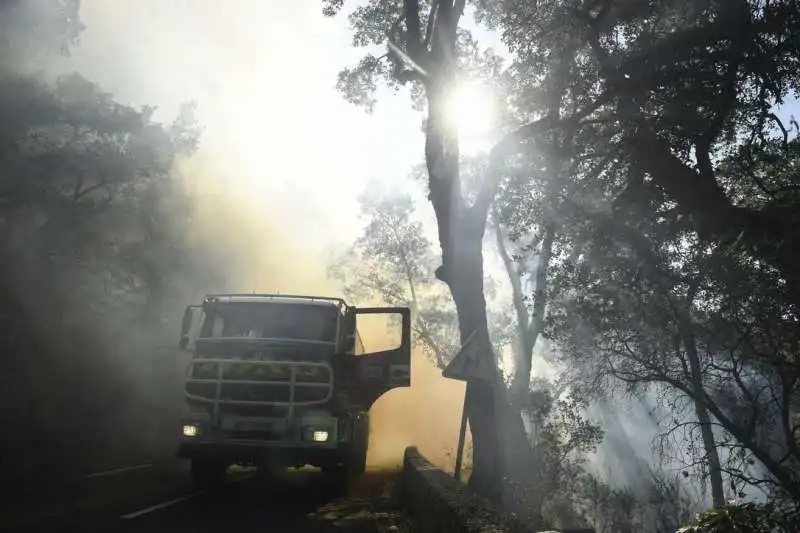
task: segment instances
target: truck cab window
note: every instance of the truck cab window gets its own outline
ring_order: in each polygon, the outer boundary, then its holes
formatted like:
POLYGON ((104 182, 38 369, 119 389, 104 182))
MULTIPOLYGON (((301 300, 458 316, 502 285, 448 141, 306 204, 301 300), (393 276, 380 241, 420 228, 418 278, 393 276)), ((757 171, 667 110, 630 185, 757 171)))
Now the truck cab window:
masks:
POLYGON ((207 313, 200 337, 208 338, 220 337, 300 339, 331 342, 335 340, 338 317, 338 313, 334 307, 300 304, 248 303, 244 304, 217 304, 211 313, 207 313))

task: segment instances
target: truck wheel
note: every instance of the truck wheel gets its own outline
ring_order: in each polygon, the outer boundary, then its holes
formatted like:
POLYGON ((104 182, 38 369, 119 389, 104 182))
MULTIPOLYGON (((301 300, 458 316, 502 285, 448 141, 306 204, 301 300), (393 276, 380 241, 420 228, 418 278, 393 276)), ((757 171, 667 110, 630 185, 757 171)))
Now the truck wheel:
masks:
POLYGON ((224 463, 212 459, 204 458, 196 458, 191 460, 191 472, 193 484, 196 488, 203 489, 213 489, 219 487, 223 483, 227 467, 224 463))

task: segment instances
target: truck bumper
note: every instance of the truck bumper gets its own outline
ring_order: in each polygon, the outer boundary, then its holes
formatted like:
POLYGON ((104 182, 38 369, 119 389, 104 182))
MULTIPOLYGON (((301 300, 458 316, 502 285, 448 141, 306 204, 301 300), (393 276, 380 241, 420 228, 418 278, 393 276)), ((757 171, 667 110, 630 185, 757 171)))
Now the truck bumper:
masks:
POLYGON ((182 439, 178 448, 177 457, 193 459, 198 458, 209 458, 237 464, 241 462, 258 464, 264 462, 278 462, 287 466, 299 466, 306 465, 319 466, 337 464, 345 459, 348 448, 346 444, 322 444, 312 445, 304 443, 238 440, 194 439, 182 439))

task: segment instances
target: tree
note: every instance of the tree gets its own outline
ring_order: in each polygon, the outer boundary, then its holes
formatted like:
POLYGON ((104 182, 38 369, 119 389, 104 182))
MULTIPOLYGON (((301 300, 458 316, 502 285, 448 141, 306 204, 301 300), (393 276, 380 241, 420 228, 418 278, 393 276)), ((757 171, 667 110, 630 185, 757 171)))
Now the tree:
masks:
MULTIPOLYGON (((594 130, 603 129, 631 171, 616 184, 619 209, 635 204, 643 207, 648 191, 659 187, 682 214, 693 219, 701 240, 727 245, 774 268, 786 282, 786 291, 796 306, 798 302, 797 243, 793 236, 797 221, 791 198, 797 194, 794 187, 773 188, 746 202, 739 192, 754 176, 733 183, 719 172, 718 162, 731 143, 743 138, 748 146, 765 148, 787 131, 772 109, 797 87, 798 44, 790 36, 800 14, 796 1, 759 2, 710 0, 689 5, 678 2, 615 2, 604 0, 573 3, 555 2, 542 9, 523 9, 503 1, 479 2, 480 20, 502 33, 508 46, 516 53, 515 64, 544 73, 557 70, 560 56, 580 57, 581 68, 570 70, 571 100, 591 114, 583 124, 594 130)), ((586 140, 582 153, 607 153, 608 142, 586 140)))
POLYGON ((444 368, 449 359, 457 350, 456 316, 440 287, 432 283, 435 259, 430 242, 424 234, 421 223, 414 218, 414 207, 412 197, 407 194, 392 196, 375 191, 367 191, 359 197, 361 216, 367 221, 363 233, 349 249, 338 257, 329 267, 329 276, 344 283, 344 293, 352 302, 364 302, 376 297, 386 304, 393 306, 409 306, 412 311, 412 329, 417 340, 440 368, 444 368))
POLYGON ((543 235, 537 237, 525 248, 535 250, 534 254, 535 268, 529 275, 525 270, 525 262, 516 259, 510 252, 502 225, 499 221, 499 214, 495 211, 493 223, 496 246, 507 274, 512 290, 512 299, 517 327, 516 359, 514 377, 511 389, 511 404, 519 404, 519 400, 530 388, 533 354, 545 323, 544 319, 547 302, 547 270, 549 266, 555 234, 553 227, 548 228, 543 235), (523 286, 528 275, 532 278, 533 294, 529 299, 523 286))
POLYGON ((511 298, 516 320, 516 358, 514 379, 511 389, 512 404, 519 405, 528 392, 530 385, 533 354, 544 327, 548 296, 559 289, 552 287, 548 291, 548 270, 560 251, 556 236, 558 201, 552 184, 559 183, 562 174, 561 160, 553 151, 535 152, 531 150, 519 155, 514 161, 506 164, 503 169, 504 178, 500 183, 497 199, 491 210, 490 224, 493 228, 495 246, 504 266, 512 292, 511 298))
POLYGON ((534 507, 533 516, 542 515, 552 524, 558 524, 562 527, 580 527, 582 523, 578 494, 585 483, 586 472, 584 468, 587 455, 594 452, 603 439, 603 432, 599 426, 586 419, 584 414, 586 403, 571 394, 559 394, 552 382, 537 377, 522 407, 531 424, 531 443, 535 458, 535 468, 528 473, 538 490, 528 494, 524 505, 534 507))
MULTIPOLYGON (((584 351, 583 364, 598 360, 596 348, 578 333, 603 332, 592 340, 621 357, 631 355, 661 367, 661 378, 677 370, 682 377, 680 390, 693 399, 712 473, 717 470, 711 426, 718 423, 735 432, 736 446, 754 447, 786 487, 794 487, 792 450, 796 444, 789 416, 777 416, 781 430, 776 442, 757 444, 753 437, 771 425, 770 419, 796 396, 793 365, 788 362, 798 315, 796 256, 792 234, 797 208, 797 173, 776 171, 792 167, 788 131, 773 112, 773 106, 798 85, 795 66, 799 54, 795 42, 787 37, 799 11, 796 2, 710 2, 694 3, 596 2, 542 4, 533 10, 508 2, 481 2, 477 7, 481 21, 500 32, 515 58, 507 71, 508 83, 517 90, 511 101, 522 108, 531 94, 547 94, 546 80, 565 84, 564 113, 555 131, 568 131, 573 140, 562 153, 570 169, 560 185, 559 225, 574 258, 563 266, 573 277, 563 298, 595 309, 591 323, 571 322, 569 334, 584 351), (749 403, 759 416, 748 416, 744 432, 731 413, 749 403), (730 411, 722 414, 712 397, 716 388, 727 389, 730 411), (775 401, 756 397, 767 381, 775 401), (714 328, 726 324, 710 339, 707 319, 714 315, 714 328), (770 459, 765 448, 779 447, 772 457, 787 461, 781 466, 770 459), (732 336, 750 345, 747 349, 730 341, 732 336)), ((632 371, 624 376, 637 382, 654 380, 653 374, 632 371)), ((714 482, 716 503, 721 501, 720 479, 714 482)), ((614 366, 615 376, 631 368, 614 366)))
MULTIPOLYGON (((367 94, 381 78, 397 86, 405 81, 427 105, 426 154, 432 203, 437 216, 443 263, 439 273, 452 292, 462 326, 481 322, 475 315, 477 276, 475 268, 454 271, 451 265, 480 265, 479 239, 495 196, 509 183, 512 196, 528 187, 547 200, 514 205, 518 223, 506 215, 506 229, 556 227, 548 283, 552 322, 548 335, 590 384, 608 384, 604 377, 644 386, 661 386, 688 399, 695 412, 689 421, 699 427, 717 504, 721 501, 719 473, 754 484, 774 483, 797 498, 797 338, 800 297, 796 228, 800 211, 800 183, 796 169, 796 142, 773 108, 798 88, 800 49, 791 29, 800 19, 800 6, 793 0, 768 2, 708 0, 696 3, 593 0, 530 5, 497 0, 473 3, 480 23, 499 32, 513 57, 502 73, 494 61, 492 75, 505 90, 511 118, 532 120, 500 141, 490 154, 481 191, 471 203, 462 194, 455 135, 442 126, 442 103, 456 80, 456 67, 467 62, 460 44, 470 37, 456 28, 465 2, 434 2, 428 16, 429 3, 372 1, 353 12, 356 46, 381 45, 389 32, 390 53, 382 58, 367 56, 358 68, 342 73, 340 85, 352 102, 372 104, 367 94), (766 478, 748 468, 749 454, 767 470, 766 478), (728 450, 727 465, 714 458, 717 448, 728 450)), ((476 456, 492 449, 490 438, 477 437, 476 456)), ((496 465, 487 460, 475 468, 487 472, 496 465)))
MULTIPOLYGON (((751 450, 786 490, 795 491, 792 430, 775 432, 776 413, 786 412, 778 426, 790 425, 790 413, 778 406, 794 393, 793 372, 786 367, 780 346, 754 363, 748 354, 749 349, 739 344, 762 343, 762 333, 775 338, 776 331, 754 332, 745 325, 742 294, 731 294, 731 285, 719 286, 720 281, 727 281, 737 266, 722 254, 705 255, 705 249, 683 240, 662 241, 666 227, 650 228, 646 232, 654 246, 638 232, 627 228, 627 240, 599 241, 583 246, 584 258, 573 265, 563 285, 571 287, 570 299, 562 301, 563 306, 554 321, 560 324, 553 333, 593 382, 607 374, 631 384, 662 384, 691 399, 699 423, 716 505, 725 505, 720 471, 739 478, 746 475, 738 469, 723 468, 715 451, 718 445, 730 449, 729 458, 737 458, 739 446, 751 450), (721 426, 735 438, 723 437, 716 443, 712 428, 721 426), (740 316, 735 322, 728 316, 727 305, 735 306, 740 316), (725 262, 725 276, 711 262, 725 262), (777 373, 783 373, 786 379, 776 380, 777 373), (699 297, 697 287, 703 287, 704 294, 699 297)), ((773 322, 780 312, 766 282, 746 287, 747 297, 761 307, 752 320, 773 322)), ((738 280, 757 274, 748 268, 737 275, 738 280)), ((662 224, 679 224, 676 219, 662 217, 662 224)), ((795 342, 784 334, 781 342, 795 342)), ((599 231, 614 235, 600 226, 599 231)))
POLYGON ((753 503, 745 503, 729 505, 724 508, 713 509, 698 516, 691 525, 682 528, 676 533, 722 533, 730 531, 740 531, 750 533, 789 533, 796 530, 797 524, 800 519, 800 511, 795 507, 777 502, 769 502, 765 504, 753 503))
MULTIPOLYGON (((426 2, 408 0, 400 4, 384 0, 373 0, 356 9, 349 17, 355 28, 354 44, 358 46, 385 45, 388 36, 390 53, 380 59, 368 53, 355 69, 346 69, 339 76, 339 87, 351 102, 369 107, 374 104, 373 92, 379 80, 395 87, 409 82, 413 94, 425 103, 427 114, 425 125, 425 160, 428 173, 429 198, 435 211, 442 262, 434 275, 449 287, 457 312, 461 343, 471 337, 481 353, 491 362, 496 374, 488 383, 472 382, 468 384, 466 405, 473 437, 473 471, 469 483, 477 491, 495 500, 500 500, 504 473, 499 439, 507 416, 503 386, 495 365, 496 357, 490 338, 486 307, 482 249, 487 217, 498 186, 498 179, 487 179, 473 201, 469 203, 463 194, 459 165, 458 135, 447 119, 447 103, 457 85, 459 66, 465 61, 464 52, 476 57, 475 48, 462 46, 472 42, 470 35, 458 27, 466 4, 463 0, 426 2)), ((344 4, 340 0, 330 0, 323 3, 323 12, 330 16, 337 14, 344 4)), ((509 145, 518 141, 513 135, 495 150, 495 157, 500 158, 509 145)), ((512 439, 519 440, 523 434, 517 417, 517 421, 512 439)), ((489 70, 496 69, 497 61, 490 57, 483 65, 489 70)))
POLYGON ((0 323, 16 335, 3 341, 3 385, 9 405, 31 405, 23 418, 8 408, 1 413, 8 431, 24 437, 3 444, 3 471, 42 468, 45 475, 91 467, 88 463, 141 446, 140 399, 128 376, 131 367, 114 352, 124 340, 135 355, 137 372, 147 365, 147 356, 137 351, 143 338, 151 340, 163 329, 159 321, 162 303, 178 290, 172 282, 208 268, 205 261, 199 270, 192 259, 203 255, 185 236, 191 204, 173 168, 178 159, 189 156, 197 147, 200 129, 194 118, 194 106, 187 104, 171 125, 153 121, 154 107, 136 109, 120 104, 94 83, 75 73, 52 79, 28 72, 30 61, 63 55, 81 32, 77 1, 42 0, 35 2, 0 2, 0 162, 5 170, 0 180, 0 273, 0 323), (130 345, 134 323, 138 324, 136 348, 130 345))

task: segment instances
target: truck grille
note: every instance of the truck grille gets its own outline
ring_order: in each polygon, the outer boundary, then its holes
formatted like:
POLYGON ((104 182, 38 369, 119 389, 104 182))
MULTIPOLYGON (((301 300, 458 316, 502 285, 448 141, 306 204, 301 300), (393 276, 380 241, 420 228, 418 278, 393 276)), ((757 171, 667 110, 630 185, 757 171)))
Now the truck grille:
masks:
POLYGON ((220 436, 225 439, 239 439, 252 440, 271 441, 280 440, 281 434, 273 432, 255 431, 223 431, 220 436))
POLYGON ((288 361, 262 361, 219 359, 195 359, 189 365, 186 383, 186 397, 191 401, 215 403, 218 410, 224 406, 282 407, 319 405, 329 401, 333 391, 333 371, 328 363, 288 361))
POLYGON ((239 404, 223 404, 219 406, 219 414, 223 416, 252 417, 283 418, 287 417, 289 408, 285 406, 263 405, 239 404))

